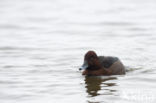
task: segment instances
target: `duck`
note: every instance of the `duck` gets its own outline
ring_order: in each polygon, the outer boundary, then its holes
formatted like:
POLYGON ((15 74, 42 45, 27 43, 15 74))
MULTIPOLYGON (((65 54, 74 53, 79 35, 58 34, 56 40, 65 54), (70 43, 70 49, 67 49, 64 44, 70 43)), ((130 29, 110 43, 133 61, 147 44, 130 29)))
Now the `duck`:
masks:
POLYGON ((97 56, 97 53, 96 55, 95 51, 91 50, 89 51, 85 54, 84 59, 83 65, 79 68, 79 70, 83 70, 82 75, 100 76, 105 75, 107 76, 112 75, 124 75, 125 73, 125 67, 121 61, 118 57, 108 56, 97 56))

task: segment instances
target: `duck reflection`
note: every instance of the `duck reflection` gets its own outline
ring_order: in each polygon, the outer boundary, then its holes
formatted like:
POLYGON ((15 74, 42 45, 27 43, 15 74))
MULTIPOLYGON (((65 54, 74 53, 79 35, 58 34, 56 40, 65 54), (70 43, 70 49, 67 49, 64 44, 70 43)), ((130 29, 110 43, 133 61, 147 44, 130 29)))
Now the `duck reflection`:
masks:
POLYGON ((104 82, 109 80, 118 79, 115 77, 109 77, 105 78, 94 76, 85 76, 85 81, 84 79, 86 86, 87 91, 86 89, 86 91, 89 95, 90 96, 92 97, 100 95, 98 92, 100 89, 101 91, 101 84, 103 84, 107 86, 113 86, 117 84, 113 83, 104 83, 104 82))

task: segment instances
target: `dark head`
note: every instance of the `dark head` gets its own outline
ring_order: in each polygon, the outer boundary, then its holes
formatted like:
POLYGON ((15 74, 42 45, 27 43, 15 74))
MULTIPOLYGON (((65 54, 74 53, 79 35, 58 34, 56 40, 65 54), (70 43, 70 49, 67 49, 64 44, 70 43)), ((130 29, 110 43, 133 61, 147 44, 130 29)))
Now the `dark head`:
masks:
POLYGON ((83 64, 80 68, 79 70, 85 69, 84 70, 86 69, 91 70, 96 70, 101 67, 100 66, 99 60, 97 54, 93 51, 88 51, 85 55, 84 59, 84 63, 83 64))

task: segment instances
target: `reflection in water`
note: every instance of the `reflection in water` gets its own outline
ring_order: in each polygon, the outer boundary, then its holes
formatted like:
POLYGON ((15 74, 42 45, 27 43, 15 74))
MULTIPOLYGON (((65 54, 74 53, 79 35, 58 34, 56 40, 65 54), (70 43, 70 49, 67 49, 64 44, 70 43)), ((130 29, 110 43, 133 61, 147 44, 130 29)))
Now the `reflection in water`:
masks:
MULTIPOLYGON (((114 86, 117 84, 113 83, 104 83, 104 82, 109 80, 118 79, 116 77, 112 77, 104 78, 96 76, 86 76, 85 78, 85 82, 87 91, 85 92, 87 92, 89 96, 93 97, 101 94, 98 93, 99 90, 101 90, 101 84, 103 84, 107 86, 107 87, 110 86, 114 86)), ((110 92, 112 91, 111 89, 110 92)))
POLYGON ((92 102, 88 101, 88 103, 101 103, 99 102, 92 102))

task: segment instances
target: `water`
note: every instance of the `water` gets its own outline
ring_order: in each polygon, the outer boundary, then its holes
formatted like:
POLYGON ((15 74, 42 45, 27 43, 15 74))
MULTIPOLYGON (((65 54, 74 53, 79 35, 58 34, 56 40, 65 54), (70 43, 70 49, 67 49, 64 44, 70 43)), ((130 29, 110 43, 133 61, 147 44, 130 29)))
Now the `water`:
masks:
POLYGON ((155 56, 156 48, 156 4, 156 0, 0 0, 0 81, 0 103, 81 103, 155 103, 156 99, 156 54, 155 56), (112 76, 90 77, 82 76, 80 71, 77 70, 82 63, 84 54, 89 50, 93 50, 96 51, 98 55, 115 56, 119 57, 127 68, 127 74, 123 76, 112 76))

